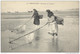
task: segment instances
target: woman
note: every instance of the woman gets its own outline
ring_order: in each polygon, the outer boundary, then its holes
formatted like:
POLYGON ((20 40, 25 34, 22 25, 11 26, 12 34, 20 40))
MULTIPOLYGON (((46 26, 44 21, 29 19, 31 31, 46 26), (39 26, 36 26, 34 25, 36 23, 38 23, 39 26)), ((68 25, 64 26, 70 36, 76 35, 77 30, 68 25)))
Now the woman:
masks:
POLYGON ((40 25, 39 15, 37 10, 35 9, 33 9, 34 13, 33 13, 32 17, 34 17, 34 24, 38 26, 39 25, 40 25))
MULTIPOLYGON (((34 17, 34 21, 33 24, 34 24, 36 29, 39 28, 40 22, 40 18, 37 10, 35 9, 33 9, 34 13, 33 13, 32 17, 34 17)), ((39 39, 39 30, 38 30, 34 32, 34 41, 38 41, 36 40, 39 39)))
POLYGON ((46 11, 48 14, 48 21, 49 25, 48 23, 49 28, 49 32, 47 33, 54 35, 52 36, 56 35, 57 37, 58 33, 58 26, 56 22, 56 19, 53 12, 49 10, 46 10, 46 11))

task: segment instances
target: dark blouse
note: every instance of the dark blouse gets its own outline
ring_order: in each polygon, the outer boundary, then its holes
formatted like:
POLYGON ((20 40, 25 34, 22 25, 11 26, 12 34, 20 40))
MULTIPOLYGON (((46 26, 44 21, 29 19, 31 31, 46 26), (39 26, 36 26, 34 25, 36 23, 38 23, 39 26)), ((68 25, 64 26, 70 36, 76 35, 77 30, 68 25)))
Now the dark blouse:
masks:
POLYGON ((39 15, 37 11, 35 12, 34 12, 32 17, 37 18, 38 18, 39 15))
POLYGON ((34 12, 32 17, 34 17, 34 22, 32 22, 36 25, 39 25, 40 24, 39 15, 37 11, 34 12))

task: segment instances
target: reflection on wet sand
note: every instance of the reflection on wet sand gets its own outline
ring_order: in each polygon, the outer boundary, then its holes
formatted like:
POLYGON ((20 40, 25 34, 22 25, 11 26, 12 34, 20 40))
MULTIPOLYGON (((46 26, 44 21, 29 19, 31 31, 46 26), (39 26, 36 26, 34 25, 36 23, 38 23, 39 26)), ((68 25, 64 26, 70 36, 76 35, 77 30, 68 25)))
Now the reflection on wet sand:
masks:
POLYGON ((39 49, 39 45, 40 35, 40 30, 38 30, 34 32, 35 36, 34 34, 34 42, 36 50, 38 47, 39 49))
POLYGON ((50 52, 58 52, 58 38, 52 38, 51 42, 48 43, 48 47, 50 52))
POLYGON ((37 30, 35 33, 35 40, 34 38, 35 42, 33 42, 35 45, 35 49, 41 51, 45 51, 54 52, 58 52, 58 48, 59 50, 58 45, 58 38, 53 37, 55 38, 51 38, 51 41, 47 41, 46 43, 46 41, 42 41, 43 38, 40 37, 40 30, 37 30))
POLYGON ((17 46, 17 47, 12 48, 10 49, 14 50, 21 47, 25 47, 25 46, 29 48, 30 50, 34 49, 34 51, 45 51, 54 52, 58 52, 58 38, 53 37, 55 38, 51 38, 51 40, 46 42, 47 41, 43 41, 41 40, 45 38, 41 38, 40 35, 40 30, 38 30, 34 32, 34 37, 33 41, 29 43, 25 43, 17 46))
MULTIPOLYGON (((79 37, 78 32, 79 28, 77 27, 79 27, 78 20, 80 19, 76 18, 75 19, 73 18, 65 18, 65 20, 64 18, 65 22, 64 26, 60 26, 59 24, 59 33, 58 31, 59 35, 57 39, 53 38, 52 37, 49 33, 48 35, 47 29, 48 31, 48 26, 44 26, 46 27, 39 29, 41 30, 37 30, 37 31, 33 33, 35 37, 33 39, 35 40, 32 40, 32 44, 30 41, 30 43, 26 43, 25 38, 25 37, 18 40, 14 42, 12 43, 14 44, 10 44, 13 46, 11 46, 7 43, 9 43, 9 38, 8 40, 9 36, 14 37, 11 39, 19 38, 17 37, 21 36, 25 34, 18 34, 20 35, 11 32, 8 30, 2 31, 2 38, 1 36, 2 42, 1 40, 2 44, 1 42, 2 47, 1 45, 2 49, 1 47, 2 52, 24 52, 22 51, 29 52, 34 52, 32 51, 38 52, 36 51, 41 52, 78 52, 79 50, 78 39, 79 41, 78 37, 79 39, 78 35, 79 37), (11 47, 15 49, 12 50, 10 49, 11 47), (15 45, 17 46, 14 46, 15 45)), ((2 30, 4 26, 5 29, 7 24, 8 27, 8 23, 10 26, 11 20, 5 20, 5 24, 1 24, 4 25, 2 28, 2 30)), ((33 29, 31 29, 25 31, 29 31, 30 30, 30 31, 33 29)), ((14 22, 17 20, 15 19, 14 21, 12 20, 14 22)), ((8 28, 14 28, 12 27, 14 26, 10 27, 8 28)), ((34 27, 30 26, 28 27, 32 27, 32 28, 34 27)), ((12 23, 11 25, 13 25, 12 23)))
MULTIPOLYGON (((64 23, 68 25, 64 25, 65 27, 61 27, 61 26, 59 26, 59 35, 58 38, 56 38, 54 37, 54 38, 52 38, 53 36, 49 34, 48 34, 47 29, 48 27, 47 26, 39 30, 35 31, 33 34, 34 34, 34 39, 32 40, 32 43, 29 43, 27 44, 27 43, 23 42, 24 44, 23 45, 21 41, 24 39, 21 40, 20 42, 17 42, 17 43, 21 43, 21 45, 17 45, 17 47, 13 48, 14 50, 11 51, 15 51, 18 50, 19 52, 20 50, 24 50, 27 51, 27 52, 30 51, 30 52, 34 52, 35 51, 35 52, 68 52, 68 51, 77 51, 78 50, 78 45, 77 44, 78 43, 77 41, 78 41, 78 33, 76 33, 78 29, 77 27, 78 27, 78 25, 72 25, 72 24, 69 24, 71 21, 67 22, 64 23), (69 28, 66 30, 65 27, 67 28, 69 26, 69 28), (73 39, 72 39, 72 36, 73 36, 73 39), (73 26, 73 28, 71 26, 73 26), (72 30, 74 30, 73 32, 72 30), (62 29, 64 29, 62 30, 62 29), (74 33, 72 34, 72 33, 74 33), (73 34, 75 34, 73 35, 73 34), (76 27, 76 28, 75 28, 76 27), (76 30, 77 29, 77 30, 76 30), (66 32, 65 32, 66 31, 66 32), (75 41, 76 40, 76 41, 75 41), (70 44, 69 43, 70 43, 70 44), (75 43, 75 44, 74 44, 75 43), (66 45, 66 46, 65 46, 66 45)), ((69 19, 66 19, 68 21, 69 19)), ((70 18, 71 20, 73 20, 70 18)))

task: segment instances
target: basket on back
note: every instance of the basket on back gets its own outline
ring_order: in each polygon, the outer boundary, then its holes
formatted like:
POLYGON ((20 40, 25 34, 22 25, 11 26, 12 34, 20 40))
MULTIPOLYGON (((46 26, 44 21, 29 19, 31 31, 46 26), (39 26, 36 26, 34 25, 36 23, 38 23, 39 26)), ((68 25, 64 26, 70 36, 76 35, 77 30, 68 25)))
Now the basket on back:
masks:
POLYGON ((59 17, 55 16, 57 24, 62 25, 64 25, 64 19, 59 17))
POLYGON ((39 15, 39 19, 42 19, 43 17, 43 15, 39 15))

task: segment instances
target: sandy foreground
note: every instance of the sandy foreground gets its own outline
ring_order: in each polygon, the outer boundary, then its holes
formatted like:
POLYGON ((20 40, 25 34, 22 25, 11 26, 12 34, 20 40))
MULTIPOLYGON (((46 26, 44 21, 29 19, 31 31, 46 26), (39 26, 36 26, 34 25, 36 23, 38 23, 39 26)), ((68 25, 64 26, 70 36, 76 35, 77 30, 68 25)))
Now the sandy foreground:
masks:
MULTIPOLYGON (((79 32, 78 29, 79 31, 78 22, 79 24, 78 18, 71 18, 65 17, 64 20, 64 25, 59 25, 59 27, 58 38, 53 37, 52 35, 48 34, 48 29, 49 29, 47 25, 39 30, 31 34, 35 35, 34 36, 32 42, 32 43, 27 44, 26 42, 26 38, 24 37, 16 41, 15 40, 13 44, 9 44, 9 41, 24 35, 25 34, 33 30, 32 28, 36 28, 34 26, 30 28, 28 28, 28 30, 24 33, 17 34, 8 30, 2 31, 1 40, 1 51, 4 52, 78 52, 79 50, 79 44, 78 46, 79 42, 79 38, 78 40, 79 36, 79 32)), ((41 27, 45 21, 45 23, 48 21, 44 20, 41 20, 41 27)))

